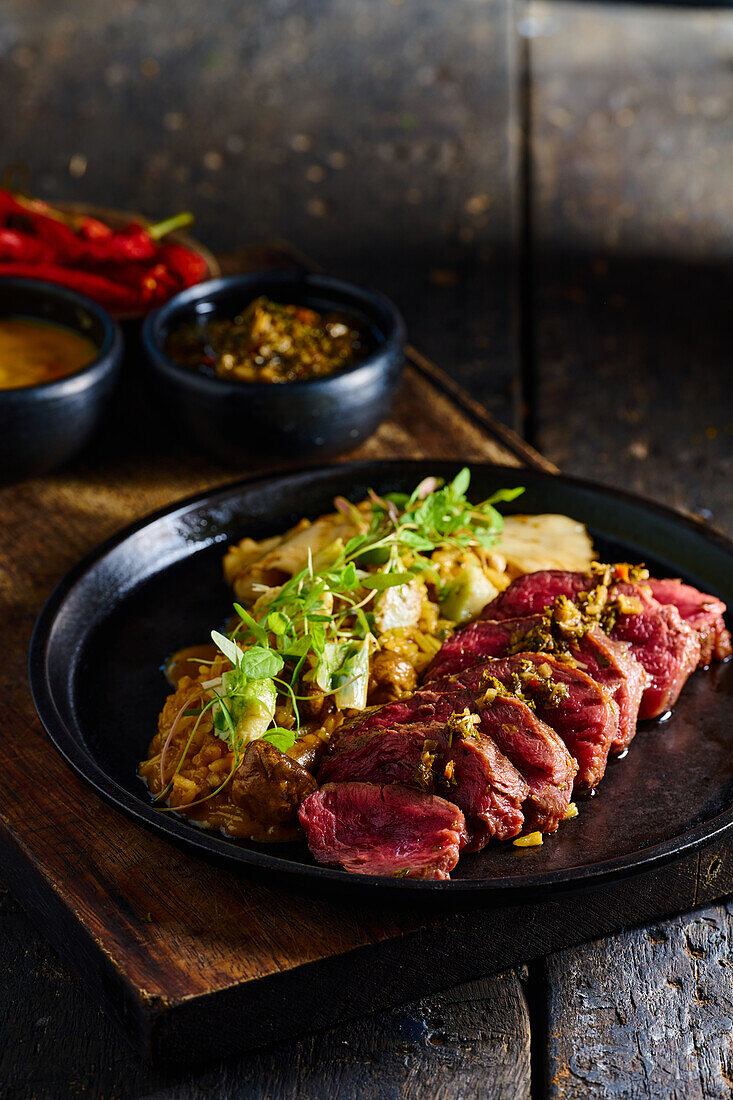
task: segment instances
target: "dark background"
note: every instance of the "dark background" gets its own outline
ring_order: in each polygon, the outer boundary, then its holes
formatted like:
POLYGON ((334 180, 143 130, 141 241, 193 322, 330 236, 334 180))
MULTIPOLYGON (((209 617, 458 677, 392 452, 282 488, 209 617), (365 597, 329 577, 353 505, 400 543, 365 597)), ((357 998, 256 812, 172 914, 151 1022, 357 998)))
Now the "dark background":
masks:
MULTIPOLYGON (((31 167, 33 187, 48 198, 82 199, 163 217, 183 209, 195 212, 197 234, 216 251, 248 241, 286 237, 331 270, 392 293, 403 308, 415 340, 450 350, 449 366, 459 363, 467 379, 479 377, 489 340, 498 359, 507 353, 505 323, 513 226, 509 180, 516 172, 518 148, 510 104, 516 49, 507 5, 475 0, 214 0, 65 1, 5 0, 0 85, 12 91, 2 112, 3 160, 31 167)), ((506 416, 511 414, 507 377, 485 387, 486 398, 506 416)))
MULTIPOLYGON (((18 164, 40 196, 125 207, 155 218, 191 208, 199 237, 217 251, 251 241, 285 237, 334 272, 385 289, 404 310, 413 342, 567 471, 634 488, 733 530, 733 371, 731 367, 733 192, 733 12, 499 0, 69 0, 0 0, 0 167, 18 164)), ((0 902, 0 1096, 426 1096, 729 1097, 733 1077, 730 907, 719 906, 552 957, 545 962, 267 1053, 213 1067, 194 1077, 153 1074, 140 1067, 6 893, 0 902)))

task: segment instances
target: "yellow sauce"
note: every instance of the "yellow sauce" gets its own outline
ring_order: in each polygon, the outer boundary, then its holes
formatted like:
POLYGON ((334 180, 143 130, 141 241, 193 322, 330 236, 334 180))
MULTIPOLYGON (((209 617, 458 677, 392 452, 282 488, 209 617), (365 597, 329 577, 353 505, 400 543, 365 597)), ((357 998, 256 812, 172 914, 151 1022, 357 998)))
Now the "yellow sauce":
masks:
POLYGON ((33 319, 13 317, 0 318, 0 389, 14 389, 50 382, 77 372, 98 357, 99 350, 91 340, 64 326, 33 319))

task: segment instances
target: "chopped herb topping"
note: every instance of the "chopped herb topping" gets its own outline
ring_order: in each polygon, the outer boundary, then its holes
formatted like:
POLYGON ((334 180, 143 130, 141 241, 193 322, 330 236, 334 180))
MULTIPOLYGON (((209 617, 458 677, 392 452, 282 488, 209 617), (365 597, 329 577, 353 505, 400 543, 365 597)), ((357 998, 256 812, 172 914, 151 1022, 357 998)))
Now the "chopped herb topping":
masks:
POLYGON ((642 610, 641 598, 617 591, 614 584, 624 582, 642 584, 648 577, 648 570, 642 566, 632 566, 627 563, 612 565, 591 563, 591 577, 598 583, 578 593, 574 601, 563 595, 556 597, 553 605, 545 610, 541 619, 527 631, 518 631, 511 638, 507 653, 513 655, 523 652, 548 652, 567 661, 573 644, 596 626, 608 634, 613 630, 619 615, 639 614, 642 610))
POLYGON ((510 698, 516 697, 516 692, 513 687, 505 684, 497 678, 489 673, 485 673, 482 677, 481 682, 481 688, 485 693, 476 701, 483 706, 489 706, 494 703, 497 697, 510 698))
POLYGON ((468 740, 478 738, 480 735, 477 728, 480 724, 480 717, 475 714, 471 714, 467 706, 462 712, 454 712, 449 718, 446 724, 446 731, 448 734, 448 744, 452 746, 454 736, 460 739, 468 740))
POLYGON ((437 742, 433 740, 425 740, 423 744, 423 749, 419 763, 416 770, 415 777, 416 785, 421 789, 427 792, 431 790, 433 785, 433 768, 436 756, 437 742))
POLYGON ((553 679, 551 666, 546 663, 536 665, 530 659, 519 663, 517 670, 512 672, 505 683, 489 673, 484 675, 481 686, 486 685, 484 694, 479 701, 481 705, 490 705, 499 697, 515 698, 535 711, 538 704, 546 706, 556 706, 569 695, 568 686, 553 679))
POLYGON ((643 563, 636 565, 628 563, 616 563, 612 565, 596 562, 592 562, 590 568, 590 575, 596 579, 596 583, 609 586, 615 582, 643 583, 649 579, 649 572, 643 563))

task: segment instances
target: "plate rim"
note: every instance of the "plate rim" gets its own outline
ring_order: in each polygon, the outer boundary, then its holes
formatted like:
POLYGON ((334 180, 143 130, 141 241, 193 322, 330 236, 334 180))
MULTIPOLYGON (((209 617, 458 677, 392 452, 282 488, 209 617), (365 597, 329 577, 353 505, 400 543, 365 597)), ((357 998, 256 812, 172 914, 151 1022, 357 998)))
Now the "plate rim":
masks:
POLYGON ((292 885, 316 883, 374 894, 374 890, 409 901, 410 897, 502 901, 538 892, 548 895, 614 882, 675 860, 733 830, 733 805, 676 837, 607 860, 515 877, 494 877, 479 879, 421 880, 355 874, 328 865, 299 863, 261 850, 239 847, 216 832, 209 832, 183 820, 163 815, 115 781, 80 744, 59 713, 45 673, 47 644, 54 622, 71 590, 91 568, 124 542, 157 521, 243 489, 310 475, 332 475, 348 478, 375 468, 400 470, 437 465, 469 468, 527 477, 537 482, 559 481, 568 486, 633 505, 692 531, 733 557, 733 540, 700 518, 684 513, 639 494, 584 478, 527 467, 456 459, 372 459, 340 463, 323 463, 247 476, 209 487, 172 502, 128 524, 85 554, 52 589, 35 622, 28 652, 28 679, 35 708, 49 741, 82 780, 115 809, 171 841, 241 871, 255 871, 292 885))

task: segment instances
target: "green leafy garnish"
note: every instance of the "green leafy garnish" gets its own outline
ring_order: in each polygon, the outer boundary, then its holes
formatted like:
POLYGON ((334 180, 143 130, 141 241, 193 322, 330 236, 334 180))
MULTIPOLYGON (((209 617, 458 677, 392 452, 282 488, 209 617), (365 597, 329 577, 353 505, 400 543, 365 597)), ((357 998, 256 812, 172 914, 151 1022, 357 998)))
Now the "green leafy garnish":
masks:
POLYGON ((249 678, 254 680, 267 679, 274 677, 282 670, 284 663, 282 656, 271 649, 260 646, 253 646, 245 651, 240 662, 241 672, 249 678))

